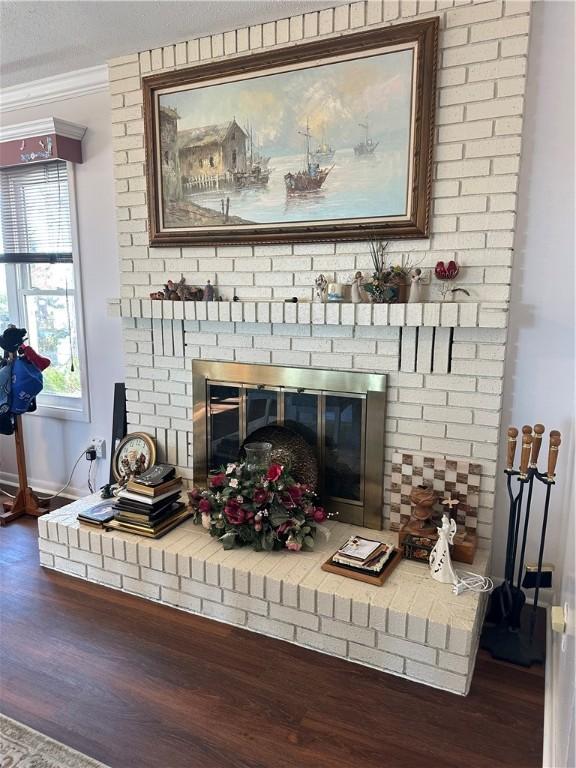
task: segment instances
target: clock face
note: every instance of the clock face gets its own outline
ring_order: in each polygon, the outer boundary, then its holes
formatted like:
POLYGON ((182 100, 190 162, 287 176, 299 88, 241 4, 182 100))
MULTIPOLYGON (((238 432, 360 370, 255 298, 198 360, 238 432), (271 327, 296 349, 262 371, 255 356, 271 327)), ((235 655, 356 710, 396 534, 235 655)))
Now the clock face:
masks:
POLYGON ((114 465, 115 473, 119 479, 141 474, 155 463, 155 453, 154 444, 151 438, 146 435, 135 434, 133 435, 128 435, 119 445, 115 455, 114 465))

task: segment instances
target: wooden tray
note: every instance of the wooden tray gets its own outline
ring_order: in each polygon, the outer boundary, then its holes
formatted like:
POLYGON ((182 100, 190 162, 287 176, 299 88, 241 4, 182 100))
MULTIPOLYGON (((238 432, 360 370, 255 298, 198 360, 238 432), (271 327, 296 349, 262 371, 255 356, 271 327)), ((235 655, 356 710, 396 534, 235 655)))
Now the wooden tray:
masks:
POLYGON ((322 564, 321 569, 325 571, 357 580, 377 586, 381 586, 395 569, 402 559, 402 551, 396 547, 394 552, 378 575, 371 575, 361 572, 357 572, 352 569, 337 564, 332 561, 332 556, 324 563, 322 564))

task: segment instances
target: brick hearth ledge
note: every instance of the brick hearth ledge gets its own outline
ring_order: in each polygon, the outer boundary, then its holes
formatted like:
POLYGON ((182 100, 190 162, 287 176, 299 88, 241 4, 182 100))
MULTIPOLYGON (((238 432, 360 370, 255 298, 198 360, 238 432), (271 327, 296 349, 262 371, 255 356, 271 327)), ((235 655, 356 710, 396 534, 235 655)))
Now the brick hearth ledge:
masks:
MULTIPOLYGON (((378 532, 331 521, 320 527, 314 553, 256 553, 249 549, 224 550, 219 542, 189 520, 159 540, 81 526, 76 519, 79 511, 92 505, 98 497, 92 495, 39 519, 40 565, 190 612, 280 639, 425 684, 464 695, 469 691, 487 596, 470 593, 455 597, 449 585, 433 582, 423 564, 403 561, 381 588, 323 572, 319 566, 353 532, 395 543, 396 535, 387 531, 378 532)), ((474 566, 463 567, 485 574, 489 552, 479 549, 474 566)))

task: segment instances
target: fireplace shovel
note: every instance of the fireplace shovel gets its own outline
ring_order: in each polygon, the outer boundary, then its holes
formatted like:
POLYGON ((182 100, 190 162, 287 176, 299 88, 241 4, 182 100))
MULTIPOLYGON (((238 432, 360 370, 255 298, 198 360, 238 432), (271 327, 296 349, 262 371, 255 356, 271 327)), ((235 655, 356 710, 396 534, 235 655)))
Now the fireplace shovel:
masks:
POLYGON ((523 427, 521 463, 519 480, 521 484, 518 492, 515 497, 512 490, 513 467, 518 431, 513 426, 508 429, 507 473, 507 486, 510 503, 509 519, 506 552, 505 575, 503 583, 492 592, 485 622, 499 626, 506 626, 512 630, 519 629, 521 612, 525 602, 524 592, 518 587, 514 586, 515 565, 521 516, 524 484, 527 477, 532 441, 532 427, 523 427))

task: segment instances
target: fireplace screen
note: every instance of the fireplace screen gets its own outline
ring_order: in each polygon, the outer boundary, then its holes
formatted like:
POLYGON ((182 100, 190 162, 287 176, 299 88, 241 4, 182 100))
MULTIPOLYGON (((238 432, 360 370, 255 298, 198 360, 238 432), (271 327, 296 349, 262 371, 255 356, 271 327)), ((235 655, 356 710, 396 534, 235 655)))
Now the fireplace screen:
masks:
POLYGON ((385 377, 381 375, 255 365, 193 361, 194 424, 194 482, 204 483, 209 472, 237 459, 243 441, 260 428, 273 425, 283 425, 300 434, 314 450, 318 459, 320 482, 319 493, 327 509, 338 512, 338 520, 375 528, 381 528, 383 476, 385 377))

